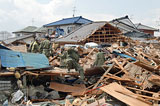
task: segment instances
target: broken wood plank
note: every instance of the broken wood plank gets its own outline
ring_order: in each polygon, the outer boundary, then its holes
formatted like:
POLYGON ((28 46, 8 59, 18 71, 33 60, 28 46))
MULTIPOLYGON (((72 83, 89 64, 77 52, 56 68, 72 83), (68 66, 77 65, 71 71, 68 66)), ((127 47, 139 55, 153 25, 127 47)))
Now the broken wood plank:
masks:
POLYGON ((160 76, 152 74, 148 79, 148 81, 149 81, 154 84, 160 86, 160 76))
POLYGON ((125 92, 126 91, 117 91, 117 90, 115 91, 123 94, 126 95, 132 95, 145 98, 147 99, 160 101, 160 98, 157 98, 144 95, 137 94, 125 92))
POLYGON ((27 75, 25 74, 31 75, 38 76, 39 74, 28 71, 23 72, 21 75, 27 75))
MULTIPOLYGON (((151 94, 155 94, 155 92, 147 91, 148 90, 143 90, 131 87, 125 86, 126 88, 134 90, 143 92, 151 94)), ((159 93, 156 94, 160 95, 159 93)))
POLYGON ((64 84, 57 83, 55 82, 51 82, 50 85, 50 87, 48 87, 57 91, 68 92, 80 93, 83 94, 85 92, 86 88, 85 89, 83 84, 78 87, 77 86, 73 86, 64 84))
POLYGON ((125 79, 111 74, 107 75, 105 75, 105 77, 117 80, 122 81, 133 81, 133 80, 125 78, 125 79))
MULTIPOLYGON (((102 80, 109 71, 111 70, 115 63, 113 63, 107 70, 106 72, 105 70, 105 72, 97 82, 93 88, 96 88, 98 85, 102 80)), ((104 69, 104 68, 103 67, 103 69, 104 69)))
POLYGON ((1 71, 0 76, 13 76, 14 74, 14 72, 2 72, 1 71))
POLYGON ((59 55, 57 55, 53 57, 49 62, 51 62, 56 59, 59 55))
POLYGON ((128 74, 128 73, 124 68, 122 65, 120 65, 118 61, 114 58, 113 60, 121 69, 124 73, 128 74))
POLYGON ((133 93, 124 87, 116 83, 112 83, 110 84, 100 88, 102 90, 108 94, 112 96, 125 103, 131 106, 148 106, 150 105, 140 100, 136 99, 136 97, 138 97, 139 96, 134 95, 135 97, 135 98, 133 97, 131 97, 127 95, 126 95, 123 94, 115 91, 122 91, 128 93, 133 94, 135 93, 133 93))

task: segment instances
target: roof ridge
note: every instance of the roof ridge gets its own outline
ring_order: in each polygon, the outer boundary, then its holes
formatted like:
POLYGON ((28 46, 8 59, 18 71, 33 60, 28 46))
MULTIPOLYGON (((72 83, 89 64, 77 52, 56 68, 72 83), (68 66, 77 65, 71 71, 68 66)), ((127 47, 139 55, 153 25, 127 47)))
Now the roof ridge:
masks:
POLYGON ((93 22, 90 20, 82 17, 82 16, 78 16, 76 17, 66 18, 53 22, 52 22, 48 24, 42 25, 45 27, 54 25, 52 26, 56 25, 54 26, 58 25, 69 24, 77 23, 78 24, 82 24, 93 22), (80 20, 81 18, 82 22, 78 20, 80 20), (79 22, 80 23, 78 23, 78 22, 79 22))
POLYGON ((79 18, 77 17, 78 18, 74 23, 78 22, 82 17, 81 15, 79 18))
MULTIPOLYGON (((76 16, 78 17, 75 17, 65 18, 60 19, 62 20, 70 19, 75 18, 79 18, 83 16, 76 16)), ((59 21, 60 21, 60 20, 59 19, 59 21)))
POLYGON ((158 30, 158 29, 150 26, 139 23, 137 27, 138 29, 138 26, 141 26, 139 25, 143 26, 153 29, 158 30))

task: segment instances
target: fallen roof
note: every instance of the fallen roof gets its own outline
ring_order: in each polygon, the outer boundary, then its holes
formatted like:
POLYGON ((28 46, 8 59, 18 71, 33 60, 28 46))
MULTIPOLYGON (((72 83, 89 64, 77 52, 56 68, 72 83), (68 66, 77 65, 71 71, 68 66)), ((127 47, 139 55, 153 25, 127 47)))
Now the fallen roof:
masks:
POLYGON ((109 23, 114 26, 118 28, 124 33, 133 32, 133 31, 138 32, 140 32, 129 18, 130 17, 126 16, 124 17, 118 18, 111 21, 109 23))
POLYGON ((14 33, 27 32, 31 33, 35 31, 37 28, 38 27, 33 26, 29 26, 27 27, 26 27, 20 30, 13 32, 14 33))
POLYGON ((20 40, 34 36, 35 35, 30 34, 32 35, 27 35, 16 37, 11 38, 1 41, 5 44, 7 44, 7 45, 19 40, 20 40))
POLYGON ((137 29, 149 30, 156 31, 160 31, 158 29, 145 25, 144 25, 140 23, 134 25, 138 28, 137 29))
POLYGON ((73 43, 80 42, 89 37, 89 35, 91 35, 92 34, 100 28, 104 26, 104 25, 108 23, 104 21, 100 21, 102 22, 94 22, 87 24, 81 26, 81 27, 67 35, 62 38, 56 39, 55 42, 72 42, 73 43))
POLYGON ((64 19, 54 22, 44 25, 44 27, 54 26, 61 25, 74 24, 86 24, 92 22, 92 21, 82 17, 83 16, 77 16, 79 17, 65 18, 64 19))
POLYGON ((1 63, 3 67, 27 67, 27 69, 34 69, 47 68, 51 66, 49 66, 49 62, 48 60, 44 54, 32 53, 24 53, 12 51, 10 50, 0 49, 0 53, 1 63))

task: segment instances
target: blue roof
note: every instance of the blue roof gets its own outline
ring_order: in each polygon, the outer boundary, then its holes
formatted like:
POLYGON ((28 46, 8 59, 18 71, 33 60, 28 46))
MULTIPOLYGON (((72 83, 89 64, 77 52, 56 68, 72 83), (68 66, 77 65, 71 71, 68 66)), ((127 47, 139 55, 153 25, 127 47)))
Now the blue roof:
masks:
POLYGON ((0 55, 1 63, 3 67, 26 67, 28 69, 35 69, 46 68, 50 67, 49 64, 49 62, 47 58, 44 54, 32 53, 24 53, 12 51, 10 50, 0 49, 0 55))
POLYGON ((78 16, 80 17, 65 18, 61 20, 54 22, 44 25, 44 27, 55 26, 61 25, 72 24, 87 24, 92 22, 92 21, 82 17, 83 16, 78 16))

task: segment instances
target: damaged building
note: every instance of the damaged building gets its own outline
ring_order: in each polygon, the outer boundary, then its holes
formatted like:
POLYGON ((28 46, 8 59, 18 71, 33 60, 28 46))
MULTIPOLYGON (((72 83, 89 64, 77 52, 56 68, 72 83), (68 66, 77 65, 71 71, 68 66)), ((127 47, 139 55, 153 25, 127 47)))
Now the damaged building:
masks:
MULTIPOLYGON (((74 17, 73 19, 69 19, 69 23, 64 25, 66 29, 72 24, 76 29, 72 31, 60 38, 55 39, 54 42, 60 44, 56 48, 52 47, 53 53, 47 58, 44 54, 34 53, 20 52, 20 50, 15 51, 12 47, 17 45, 20 46, 28 44, 34 39, 34 35, 21 36, 6 40, 4 40, 0 46, 0 61, 1 65, 0 80, 0 104, 12 106, 16 105, 21 106, 118 106, 158 106, 160 102, 160 95, 159 91, 160 87, 160 53, 159 42, 160 40, 156 39, 158 45, 151 43, 141 42, 129 38, 151 38, 154 36, 150 34, 145 34, 142 30, 132 23, 132 21, 126 16, 109 22, 103 21, 93 22, 87 21, 87 23, 80 24, 76 28, 77 23, 83 21, 81 17, 74 17), (109 43, 111 46, 99 48, 83 48, 85 47, 65 48, 64 44, 72 44, 83 45, 90 42, 100 44, 109 43), (76 66, 82 67, 82 70, 84 78, 82 79, 79 71, 72 65, 79 64, 76 66), (72 56, 73 50, 77 56, 75 62, 72 56), (72 67, 68 70, 68 64, 64 63, 68 60, 72 67), (95 65, 98 59, 103 64, 95 65), (122 46, 120 42, 127 42, 127 45, 122 46), (70 23, 71 20, 74 21, 70 23)), ((48 26, 48 31, 54 27, 60 27, 55 25, 51 26, 48 26)), ((68 21, 64 19, 59 22, 68 22, 68 21)))
POLYGON ((126 38, 123 36, 121 31, 117 28, 106 22, 91 22, 93 23, 86 24, 82 26, 76 30, 67 35, 62 38, 59 38, 55 40, 56 43, 65 44, 65 43, 76 44, 84 44, 88 42, 94 42, 99 44, 104 43, 113 43, 119 41, 124 41, 126 38))
POLYGON ((145 38, 153 38, 154 36, 154 32, 157 31, 158 31, 158 29, 152 28, 148 26, 145 26, 141 24, 135 24, 130 20, 128 16, 123 17, 119 18, 118 18, 111 21, 109 23, 114 26, 121 30, 124 35, 133 39, 141 39, 143 40, 145 38))

